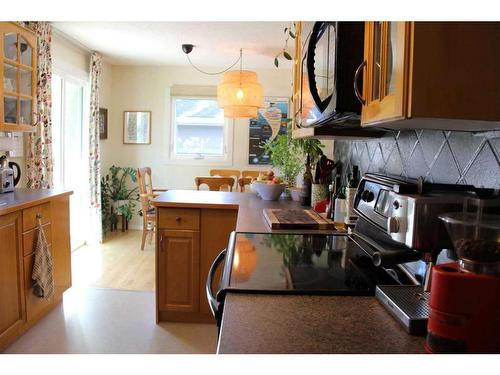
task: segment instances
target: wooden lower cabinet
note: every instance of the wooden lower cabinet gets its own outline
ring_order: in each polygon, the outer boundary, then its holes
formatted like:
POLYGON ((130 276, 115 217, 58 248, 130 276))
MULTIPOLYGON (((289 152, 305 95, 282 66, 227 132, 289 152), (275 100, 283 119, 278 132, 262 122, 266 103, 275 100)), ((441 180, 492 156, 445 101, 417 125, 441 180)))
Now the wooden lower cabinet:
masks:
POLYGON ((52 198, 49 202, 32 206, 4 215, 0 215, 0 352, 54 308, 62 299, 63 292, 71 286, 71 260, 69 218, 69 194, 52 198), (36 242, 38 217, 40 218, 48 241, 53 260, 53 273, 55 288, 55 294, 49 299, 38 298, 33 292, 33 282, 31 277, 35 254, 34 249, 36 242))
POLYGON ((2 344, 8 343, 14 339, 25 320, 25 307, 22 271, 23 267, 22 262, 21 229, 21 214, 17 212, 0 217, 0 244, 2 245, 0 253, 0 351, 2 348, 2 344))
POLYGON ((176 208, 158 208, 158 228, 156 262, 156 271, 157 321, 168 321, 202 323, 215 323, 206 300, 205 285, 210 266, 220 251, 226 247, 229 235, 236 227, 237 210, 218 209, 176 208), (180 229, 183 223, 189 223, 184 226, 191 229, 180 229))
POLYGON ((161 311, 191 312, 195 313, 199 311, 199 272, 200 254, 199 231, 187 231, 161 230, 159 233, 159 266, 161 270, 159 281, 159 307, 161 311))

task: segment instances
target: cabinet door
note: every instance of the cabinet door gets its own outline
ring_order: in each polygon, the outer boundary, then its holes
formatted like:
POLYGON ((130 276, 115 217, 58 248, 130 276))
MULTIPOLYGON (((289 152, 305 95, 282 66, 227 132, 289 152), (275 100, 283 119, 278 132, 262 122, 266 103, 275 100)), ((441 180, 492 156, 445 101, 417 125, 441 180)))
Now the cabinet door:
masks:
POLYGON ((21 228, 21 215, 18 213, 0 216, 0 244, 2 244, 0 251, 0 349, 9 338, 16 334, 17 330, 23 323, 25 319, 25 308, 23 294, 22 259, 21 228))
POLYGON ((159 278, 158 289, 158 306, 160 311, 195 312, 199 312, 199 279, 200 257, 199 231, 186 231, 160 230, 158 241, 159 254, 158 265, 159 268, 157 273, 159 278))
POLYGON ((364 126, 405 118, 407 113, 409 86, 409 66, 411 27, 411 22, 367 22, 365 29, 365 71, 363 91, 362 124, 364 126))

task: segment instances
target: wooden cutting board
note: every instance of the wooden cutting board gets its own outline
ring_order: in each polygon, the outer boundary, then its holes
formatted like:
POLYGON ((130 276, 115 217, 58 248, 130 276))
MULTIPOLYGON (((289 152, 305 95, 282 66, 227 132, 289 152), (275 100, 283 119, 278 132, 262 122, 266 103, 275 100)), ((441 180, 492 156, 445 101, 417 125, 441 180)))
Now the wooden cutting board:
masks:
POLYGON ((311 209, 264 209, 263 212, 264 217, 271 229, 314 229, 331 230, 335 229, 334 223, 322 217, 311 209))

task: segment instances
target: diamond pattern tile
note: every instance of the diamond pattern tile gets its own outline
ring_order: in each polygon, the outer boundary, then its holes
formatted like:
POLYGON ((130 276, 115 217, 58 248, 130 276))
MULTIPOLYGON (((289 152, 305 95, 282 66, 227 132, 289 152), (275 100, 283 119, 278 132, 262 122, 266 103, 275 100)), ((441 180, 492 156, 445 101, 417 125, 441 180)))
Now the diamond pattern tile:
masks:
POLYGON ((472 184, 477 186, 500 188, 500 138, 490 139, 464 132, 446 132, 430 130, 409 130, 393 133, 388 133, 382 139, 363 141, 335 141, 335 160, 340 160, 344 165, 344 170, 351 170, 353 165, 359 165, 361 173, 372 172, 378 172, 406 176, 414 178, 422 176, 429 182, 472 184))

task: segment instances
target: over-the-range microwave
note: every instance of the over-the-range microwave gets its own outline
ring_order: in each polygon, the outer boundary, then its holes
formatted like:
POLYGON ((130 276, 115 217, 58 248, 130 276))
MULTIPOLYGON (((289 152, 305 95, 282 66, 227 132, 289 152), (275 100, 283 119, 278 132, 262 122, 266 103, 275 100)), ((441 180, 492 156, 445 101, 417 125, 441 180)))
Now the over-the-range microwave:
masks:
MULTIPOLYGON (((295 120, 299 127, 307 128, 325 125, 342 128, 349 127, 360 128, 361 103, 356 96, 354 82, 357 69, 364 60, 364 22, 316 22, 307 30, 307 25, 303 28, 304 34, 301 76, 301 82, 299 100, 300 106, 295 120)), ((356 77, 358 80, 357 85, 361 90, 362 84, 362 77, 356 77)))

